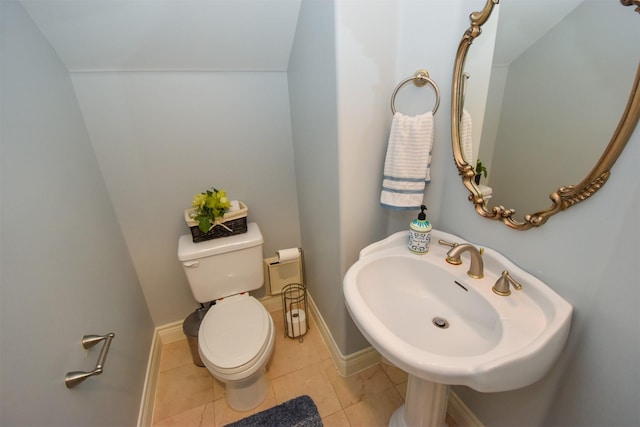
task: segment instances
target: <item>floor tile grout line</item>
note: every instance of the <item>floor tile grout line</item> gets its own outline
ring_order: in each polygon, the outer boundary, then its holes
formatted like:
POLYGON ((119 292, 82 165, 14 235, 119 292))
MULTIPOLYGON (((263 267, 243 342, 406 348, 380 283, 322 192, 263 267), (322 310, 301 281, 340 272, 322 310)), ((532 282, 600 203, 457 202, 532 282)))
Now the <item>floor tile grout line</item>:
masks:
MULTIPOLYGON (((338 401, 340 404, 340 409, 324 416, 322 419, 340 412, 344 412, 348 422, 347 415, 345 411, 349 408, 361 402, 361 400, 350 404, 345 407, 339 398, 338 401)), ((392 379, 386 371, 382 369, 383 373, 391 385, 388 389, 394 389, 403 401, 404 399, 401 392, 396 387, 400 384, 395 384, 392 379)), ((290 372, 284 373, 269 379, 273 380, 287 376, 308 368, 310 365, 308 366, 302 367, 290 372)), ((167 372, 188 365, 193 362, 189 361, 185 363, 162 371, 163 372, 167 372)), ((224 394, 217 399, 212 394, 212 399, 204 404, 203 407, 206 407, 206 405, 215 403, 216 400, 224 399, 224 394)), ((334 395, 338 396, 338 391, 332 381, 329 380, 328 383, 334 395)), ((168 416, 158 420, 154 420, 154 424, 172 417, 173 416, 168 416)), ((271 383, 270 386, 277 404, 276 394, 271 383)), ((328 359, 323 359, 315 363, 321 365, 328 359)), ((186 341, 186 337, 184 340, 175 341, 177 342, 186 341)), ((198 367, 201 369, 207 369, 204 367, 198 367)), ((325 375, 326 373, 326 369, 323 368, 325 375)), ((162 345, 164 351, 164 346, 169 344, 162 345)), ((214 412, 214 418, 215 416, 215 410, 214 412)))
MULTIPOLYGON (((340 408, 329 414, 325 414, 322 418, 330 417, 342 412, 343 416, 342 418, 349 426, 352 423, 347 414, 348 409, 362 402, 364 400, 349 403, 345 406, 339 397, 340 391, 336 388, 337 384, 331 379, 328 372, 327 361, 331 361, 331 367, 336 368, 329 354, 321 359, 306 366, 299 367, 290 372, 281 372, 275 377, 270 377, 270 385, 272 393, 277 406, 278 402, 276 396, 275 390, 271 381, 282 378, 308 368, 314 365, 318 366, 323 371, 323 375, 326 379, 332 393, 337 399, 340 408)), ((393 389, 402 401, 404 401, 403 392, 398 388, 402 383, 396 384, 393 380, 389 372, 380 364, 377 365, 380 366, 385 378, 390 385, 388 389, 393 389)), ((212 399, 203 405, 205 409, 209 405, 213 406, 213 411, 214 423, 222 414, 215 410, 216 402, 221 399, 224 399, 224 393, 216 399, 216 393, 212 389, 212 399)), ((190 358, 186 358, 182 363, 160 372, 167 372, 194 363, 190 358)), ((315 342, 315 335, 311 347, 322 347, 326 350, 327 346, 322 336, 318 335, 319 341, 315 342)), ((177 341, 188 347, 189 351, 187 354, 191 355, 188 346, 187 336, 184 339, 177 341)), ((169 416, 159 420, 153 420, 153 424, 159 423, 173 416, 169 416)), ((172 344, 164 344, 161 351, 166 351, 166 347, 172 344)), ((184 354, 178 356, 184 358, 184 354)), ((206 369, 203 366, 199 369, 206 369)))

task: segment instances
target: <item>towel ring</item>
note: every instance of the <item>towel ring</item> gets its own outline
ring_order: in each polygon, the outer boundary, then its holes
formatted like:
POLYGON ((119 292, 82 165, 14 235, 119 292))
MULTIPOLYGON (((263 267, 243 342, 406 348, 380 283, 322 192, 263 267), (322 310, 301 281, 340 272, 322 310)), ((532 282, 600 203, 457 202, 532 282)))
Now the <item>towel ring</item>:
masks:
POLYGON ((436 93, 436 102, 432 112, 434 115, 438 109, 440 101, 440 93, 438 88, 434 81, 430 79, 429 74, 426 70, 420 69, 415 72, 413 76, 405 79, 398 84, 392 94, 391 101, 391 110, 394 115, 396 113, 395 104, 395 100, 397 93, 402 86, 409 82, 413 82, 415 86, 420 87, 430 84, 434 89, 436 93))
POLYGON ((464 74, 463 72, 463 79, 461 83, 460 104, 461 108, 460 109, 459 121, 461 121, 465 104, 466 90, 468 81, 470 77, 469 73, 465 72, 464 74))

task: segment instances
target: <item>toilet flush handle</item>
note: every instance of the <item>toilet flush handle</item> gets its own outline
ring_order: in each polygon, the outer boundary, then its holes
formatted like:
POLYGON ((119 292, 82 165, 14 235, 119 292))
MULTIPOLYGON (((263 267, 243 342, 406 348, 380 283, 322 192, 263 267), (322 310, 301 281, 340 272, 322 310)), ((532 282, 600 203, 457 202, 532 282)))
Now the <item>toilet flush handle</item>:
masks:
POLYGON ((186 268, 195 268, 199 266, 199 261, 190 261, 188 262, 184 262, 183 265, 186 268))

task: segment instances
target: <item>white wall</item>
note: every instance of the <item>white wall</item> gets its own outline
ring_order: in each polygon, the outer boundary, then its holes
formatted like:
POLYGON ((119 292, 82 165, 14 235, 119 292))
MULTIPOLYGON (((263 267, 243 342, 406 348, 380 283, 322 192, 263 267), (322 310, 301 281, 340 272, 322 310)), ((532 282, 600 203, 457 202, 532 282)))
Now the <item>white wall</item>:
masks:
POLYGON ((1 222, 0 234, 2 274, 0 284, 0 424, 4 426, 77 426, 134 425, 138 415, 153 329, 141 290, 85 127, 68 73, 52 48, 17 2, 3 1, 0 5, 2 33, 1 72, 2 107, 1 222), (89 350, 82 349, 81 339, 84 334, 103 334, 115 332, 102 375, 91 378, 73 389, 66 389, 63 378, 68 371, 89 371, 95 368, 101 345, 89 350))
POLYGON ((184 209, 189 208, 194 195, 213 186, 226 190, 230 197, 244 201, 249 207, 248 221, 258 222, 265 240, 264 254, 271 257, 278 248, 300 247, 300 237, 286 76, 283 72, 108 72, 104 73, 73 73, 72 78, 95 151, 155 324, 159 326, 184 318, 197 307, 177 257, 177 242, 180 235, 190 233, 183 218, 184 209))
POLYGON ((339 218, 339 172, 335 16, 335 6, 333 2, 302 0, 297 30, 290 58, 288 76, 291 110, 291 116, 302 238, 302 242, 305 252, 307 285, 312 296, 341 351, 345 354, 368 345, 346 313, 341 287, 342 281, 340 238, 341 230, 339 218))
MULTIPOLYGON (((411 16, 411 11, 402 9, 404 4, 392 1, 374 2, 357 1, 335 2, 303 1, 288 72, 297 181, 303 244, 307 258, 307 275, 311 292, 341 351, 347 355, 370 346, 355 326, 347 313, 342 292, 342 276, 364 246, 386 236, 390 230, 404 229, 415 214, 382 209, 379 202, 383 164, 391 119, 390 96, 398 82, 411 75, 419 68, 428 68, 433 77, 449 73, 448 66, 439 66, 414 56, 400 66, 394 59, 404 48, 402 38, 411 36, 397 29, 401 12, 411 16)), ((417 114, 434 107, 435 95, 430 87, 424 89, 408 85, 397 95, 396 108, 405 114, 417 114)), ((443 89, 441 109, 445 114, 436 115, 436 121, 446 127, 447 92, 443 89)), ((429 185, 426 197, 436 199, 444 183, 436 182, 429 185)), ((439 159, 446 153, 447 144, 434 148, 434 158, 439 159)), ((440 49, 436 46, 420 43, 418 52, 440 49)), ((438 209, 436 203, 429 217, 437 217, 438 209)), ((438 160, 434 170, 444 167, 438 160)))
MULTIPOLYGON (((394 85, 419 68, 426 68, 434 81, 440 88, 441 100, 439 109, 435 116, 435 139, 433 147, 431 173, 432 180, 425 190, 425 202, 428 207, 427 217, 437 229, 442 215, 448 215, 443 209, 443 200, 450 191, 445 173, 455 169, 451 148, 451 126, 450 121, 452 72, 457 48, 462 35, 468 26, 468 16, 471 10, 475 10, 474 5, 479 8, 485 3, 480 0, 470 1, 431 0, 427 1, 415 0, 399 0, 398 39, 396 59, 396 73, 394 85)), ((388 212, 387 234, 408 229, 409 222, 416 217, 417 212, 400 215, 394 212, 388 212)), ((431 97, 431 89, 426 86, 414 91, 420 104, 406 106, 408 114, 419 114, 432 107, 433 103, 424 104, 423 97, 431 97)), ((387 90, 385 96, 390 96, 391 91, 387 90)))
MULTIPOLYGON (((342 276, 350 265, 357 260, 359 251, 370 242, 385 237, 385 211, 380 206, 381 177, 391 115, 389 97, 395 83, 395 52, 397 44, 397 5, 393 2, 354 1, 336 1, 336 53, 338 136, 338 161, 340 181, 338 185, 340 238, 340 271, 342 276)), ((340 293, 340 305, 334 308, 331 313, 345 324, 345 333, 336 340, 347 353, 358 350, 360 339, 353 333, 357 330, 353 325, 344 305, 341 280, 336 287, 336 293, 340 293)))

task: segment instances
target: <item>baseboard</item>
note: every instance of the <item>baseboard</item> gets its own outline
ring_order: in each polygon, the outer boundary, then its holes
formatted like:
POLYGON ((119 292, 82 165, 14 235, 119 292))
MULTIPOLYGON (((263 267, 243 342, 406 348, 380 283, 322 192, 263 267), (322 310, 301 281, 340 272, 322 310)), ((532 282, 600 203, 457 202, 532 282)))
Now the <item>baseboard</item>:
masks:
MULTIPOLYGON (((380 362, 380 355, 372 346, 355 353, 345 356, 341 353, 317 307, 310 293, 308 291, 307 296, 310 313, 311 322, 317 327, 323 340, 329 351, 335 366, 341 376, 348 376, 361 371, 380 362)), ((280 295, 262 297, 261 302, 269 312, 279 311, 282 310, 282 300, 280 295)))
POLYGON ((278 311, 282 310, 282 300, 281 295, 274 295, 272 296, 266 296, 260 299, 260 301, 268 312, 278 311))
POLYGON ((155 393, 157 382, 158 364, 161 352, 161 344, 158 343, 157 335, 154 331, 145 377, 137 425, 139 427, 148 427, 152 425, 152 421, 155 397, 155 393))
POLYGON ((375 365, 381 361, 381 356, 372 346, 346 356, 342 354, 331 334, 311 295, 308 295, 310 308, 312 317, 328 349, 334 363, 339 374, 346 377, 375 365))
POLYGON ((150 350, 142 396, 137 426, 140 427, 150 427, 152 424, 155 399, 155 394, 160 365, 160 361, 162 345, 185 338, 182 328, 182 321, 180 321, 155 328, 150 350))
POLYGON ((161 341, 161 345, 166 344, 185 339, 185 336, 182 327, 184 321, 177 321, 156 328, 156 333, 161 341))
POLYGON ((482 423, 468 407, 464 403, 454 391, 450 388, 447 408, 447 412, 459 427, 485 427, 482 423))

